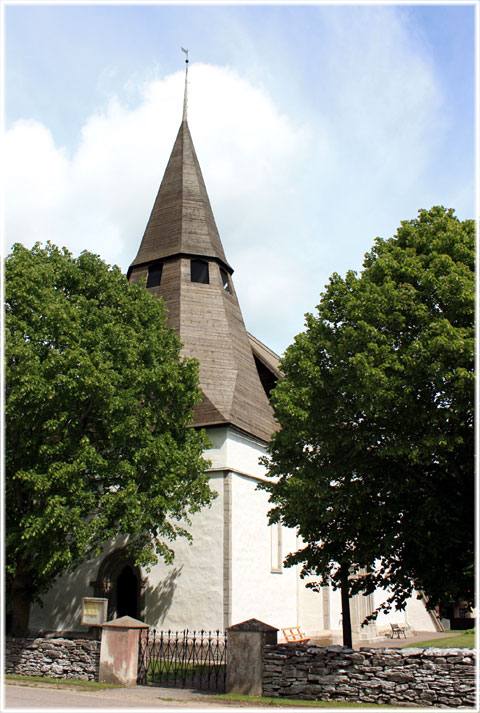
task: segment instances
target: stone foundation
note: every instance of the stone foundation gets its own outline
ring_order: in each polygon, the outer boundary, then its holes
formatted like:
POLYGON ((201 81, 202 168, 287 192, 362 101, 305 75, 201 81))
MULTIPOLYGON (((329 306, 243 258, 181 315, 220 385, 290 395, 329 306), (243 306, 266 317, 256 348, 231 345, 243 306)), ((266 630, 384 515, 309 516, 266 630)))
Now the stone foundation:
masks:
POLYGON ((54 639, 29 638, 25 639, 7 639, 5 647, 5 673, 21 675, 50 677, 61 679, 98 680, 100 649, 100 642, 85 639, 71 640, 60 638, 54 639))

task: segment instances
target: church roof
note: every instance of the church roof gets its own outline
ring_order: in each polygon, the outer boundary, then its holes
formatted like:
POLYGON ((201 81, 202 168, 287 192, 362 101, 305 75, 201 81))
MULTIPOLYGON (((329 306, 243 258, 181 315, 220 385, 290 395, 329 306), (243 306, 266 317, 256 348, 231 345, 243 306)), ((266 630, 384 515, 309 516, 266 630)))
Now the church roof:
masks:
POLYGON ((233 271, 226 259, 186 119, 185 113, 138 252, 128 271, 129 281, 134 282, 147 276, 161 261, 160 282, 148 289, 165 300, 169 322, 179 333, 183 356, 196 358, 199 362, 199 378, 204 399, 195 408, 193 426, 201 427, 221 425, 232 425, 264 441, 268 441, 278 427, 268 395, 280 373, 277 356, 263 344, 247 333, 231 276, 233 271), (200 259, 206 264, 206 279, 194 280, 191 261, 200 259))
POLYGON ((248 335, 253 354, 263 363, 266 368, 268 368, 277 379, 282 378, 282 373, 280 369, 280 357, 268 347, 250 333, 248 335))
POLYGON ((132 266, 180 254, 187 255, 206 256, 217 259, 231 274, 232 270, 228 265, 215 221, 187 121, 183 119, 137 255, 132 266))

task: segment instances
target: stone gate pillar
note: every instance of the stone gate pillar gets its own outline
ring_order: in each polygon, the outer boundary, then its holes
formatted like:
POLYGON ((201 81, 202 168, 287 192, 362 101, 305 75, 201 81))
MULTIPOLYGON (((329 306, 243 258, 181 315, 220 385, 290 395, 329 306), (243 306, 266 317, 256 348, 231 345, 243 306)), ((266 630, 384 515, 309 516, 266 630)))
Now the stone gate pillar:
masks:
POLYGON ((123 616, 118 619, 107 622, 103 625, 100 651, 99 682, 126 685, 135 685, 137 681, 139 645, 139 635, 142 630, 150 628, 147 624, 128 616, 123 616))
POLYGON ((266 644, 277 644, 277 629, 254 618, 227 628, 227 666, 226 693, 238 693, 246 695, 262 695, 263 665, 263 649, 266 644))

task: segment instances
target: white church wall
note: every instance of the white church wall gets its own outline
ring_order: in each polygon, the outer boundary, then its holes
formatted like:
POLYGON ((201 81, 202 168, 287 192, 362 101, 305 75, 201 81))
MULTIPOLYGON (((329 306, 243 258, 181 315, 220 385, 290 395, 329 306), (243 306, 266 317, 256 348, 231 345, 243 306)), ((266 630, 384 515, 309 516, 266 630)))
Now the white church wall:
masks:
MULTIPOLYGON (((422 599, 417 599, 417 592, 414 592, 413 596, 408 599, 405 610, 399 610, 393 609, 388 614, 380 613, 377 618, 377 628, 381 631, 386 630, 390 630, 390 623, 407 624, 417 631, 433 632, 438 630, 433 619, 426 609, 422 599)), ((389 595, 388 591, 379 589, 374 592, 374 607, 376 608, 386 601, 389 595)))
MULTIPOLYGON (((308 622, 310 628, 322 628, 322 612, 317 595, 306 590, 303 581, 298 578, 298 567, 287 568, 281 567, 279 572, 272 571, 275 558, 278 565, 278 537, 277 526, 268 526, 267 513, 271 506, 268 502, 268 493, 256 489, 258 482, 265 479, 265 466, 259 463, 259 458, 267 453, 264 444, 233 429, 217 429, 206 430, 214 446, 207 454, 213 466, 232 470, 232 603, 230 621, 234 624, 249 618, 257 618, 279 628, 303 624, 301 618, 308 622)), ((295 530, 281 527, 281 561, 290 552, 295 552, 298 546, 295 530)))
POLYGON ((253 438, 232 429, 229 430, 227 447, 228 467, 258 478, 265 479, 266 467, 259 463, 259 458, 265 455, 266 449, 262 443, 253 438))
POLYGON ((34 604, 31 609, 29 626, 32 632, 44 630, 88 631, 88 627, 81 626, 82 606, 82 597, 93 597, 93 589, 90 582, 96 579, 98 569, 103 558, 117 547, 121 547, 125 544, 125 540, 119 538, 116 542, 106 547, 103 554, 97 558, 84 563, 77 568, 74 573, 66 573, 59 577, 49 591, 42 596, 42 605, 34 604))
POLYGON ((224 470, 227 466, 227 443, 228 427, 219 427, 217 428, 207 428, 206 431, 207 436, 211 443, 211 448, 204 453, 204 457, 211 462, 211 468, 224 470))
POLYGON ((213 446, 205 453, 205 457, 210 460, 212 469, 228 470, 264 479, 266 470, 259 462, 260 457, 266 454, 265 445, 259 440, 242 433, 230 427, 206 428, 207 435, 213 446))
POLYGON ((427 611, 423 600, 417 598, 417 592, 415 592, 413 596, 408 600, 405 615, 406 613, 406 619, 412 628, 419 631, 436 631, 439 629, 435 624, 433 613, 431 614, 427 611))
MULTIPOLYGON (((296 573, 295 568, 283 569, 279 572, 272 572, 272 527, 269 527, 266 514, 269 508, 267 493, 256 490, 257 480, 233 474, 232 487, 232 607, 231 618, 233 624, 252 618, 256 618, 278 628, 297 625, 297 606, 296 573)), ((282 550, 284 554, 295 547, 295 535, 293 531, 282 528, 282 550)))
POLYGON ((307 583, 317 578, 309 578, 299 579, 298 584, 299 608, 299 625, 304 632, 310 635, 321 635, 322 632, 330 628, 330 596, 328 587, 324 588, 319 592, 314 591, 306 587, 307 583))
POLYGON ((187 527, 193 538, 191 546, 183 537, 171 544, 175 554, 174 564, 170 565, 161 562, 152 568, 148 575, 148 583, 145 593, 145 622, 158 628, 175 630, 190 629, 223 629, 223 533, 224 527, 223 474, 215 474, 210 481, 210 487, 218 493, 217 497, 209 508, 204 509, 192 516, 192 525, 187 527))
MULTIPOLYGON (((354 638, 375 638, 391 631, 390 623, 407 624, 417 631, 433 632, 437 630, 432 616, 428 613, 422 600, 416 598, 416 593, 408 600, 404 611, 392 609, 388 614, 378 613, 376 620, 366 627, 360 627, 363 619, 362 613, 366 615, 368 607, 372 612, 389 597, 390 592, 378 589, 371 596, 369 607, 364 606, 363 595, 359 595, 350 601, 350 609, 354 638), (356 606, 360 611, 355 611, 356 606)), ((303 630, 312 635, 321 635, 321 630, 315 623, 315 607, 320 608, 320 601, 323 608, 323 632, 328 630, 333 634, 341 635, 342 627, 342 618, 341 595, 340 590, 334 590, 330 587, 326 587, 318 594, 311 594, 303 593, 301 599, 301 615, 300 619, 303 630), (314 600, 315 596, 319 598, 318 603, 314 600)))
MULTIPOLYGON (((148 572, 144 568, 141 575, 146 581, 144 592, 145 622, 158 628, 177 629, 223 629, 223 539, 224 525, 223 474, 213 474, 209 486, 218 493, 210 508, 205 508, 192 516, 192 525, 187 527, 193 538, 191 546, 184 538, 179 538, 170 545, 176 554, 172 565, 168 565, 162 560, 148 572)), ((32 630, 50 629, 82 631, 87 629, 81 626, 81 615, 82 597, 94 595, 90 582, 95 580, 101 562, 106 555, 125 544, 126 539, 119 539, 105 548, 101 557, 83 564, 72 574, 64 574, 43 598, 44 606, 36 605, 32 607, 30 626, 32 630)))
MULTIPOLYGON (((143 569, 141 574, 145 581, 144 596, 145 621, 156 628, 185 629, 220 629, 253 617, 279 628, 298 625, 310 635, 341 631, 341 594, 326 587, 319 594, 307 589, 298 575, 299 567, 285 568, 279 565, 287 553, 296 551, 300 545, 293 529, 268 525, 267 513, 270 508, 267 493, 256 489, 258 483, 265 478, 265 467, 259 464, 259 457, 265 453, 264 444, 228 427, 206 429, 213 446, 205 455, 212 461, 210 485, 218 494, 211 506, 194 515, 189 530, 194 538, 191 546, 182 538, 171 544, 176 556, 171 567, 162 561, 147 572, 143 569)), ((90 582, 96 580, 100 564, 106 555, 126 543, 123 538, 105 548, 103 556, 81 566, 72 574, 64 574, 44 597, 44 606, 33 605, 30 623, 32 629, 81 630, 81 597, 94 595, 90 582)), ((414 596, 408 601, 406 611, 379 615, 376 622, 377 631, 388 630, 391 622, 402 623, 407 622, 417 631, 435 631, 434 621, 422 602, 414 596)), ((376 609, 389 593, 378 589, 373 596, 372 608, 376 609)))
POLYGON ((329 586, 330 602, 330 630, 335 631, 342 631, 342 618, 341 595, 340 590, 334 590, 329 586))

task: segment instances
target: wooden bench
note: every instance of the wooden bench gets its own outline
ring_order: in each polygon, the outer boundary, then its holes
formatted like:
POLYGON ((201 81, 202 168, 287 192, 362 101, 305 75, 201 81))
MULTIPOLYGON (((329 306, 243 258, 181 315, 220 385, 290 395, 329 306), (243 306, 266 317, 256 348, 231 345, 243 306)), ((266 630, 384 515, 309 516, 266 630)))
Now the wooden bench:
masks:
POLYGON ((282 628, 282 632, 285 639, 285 643, 307 643, 310 639, 305 637, 305 635, 298 626, 294 627, 282 628))
POLYGON ((391 637, 392 639, 396 637, 400 638, 402 634, 406 639, 406 632, 409 627, 406 625, 402 625, 390 623, 391 629, 391 637))

